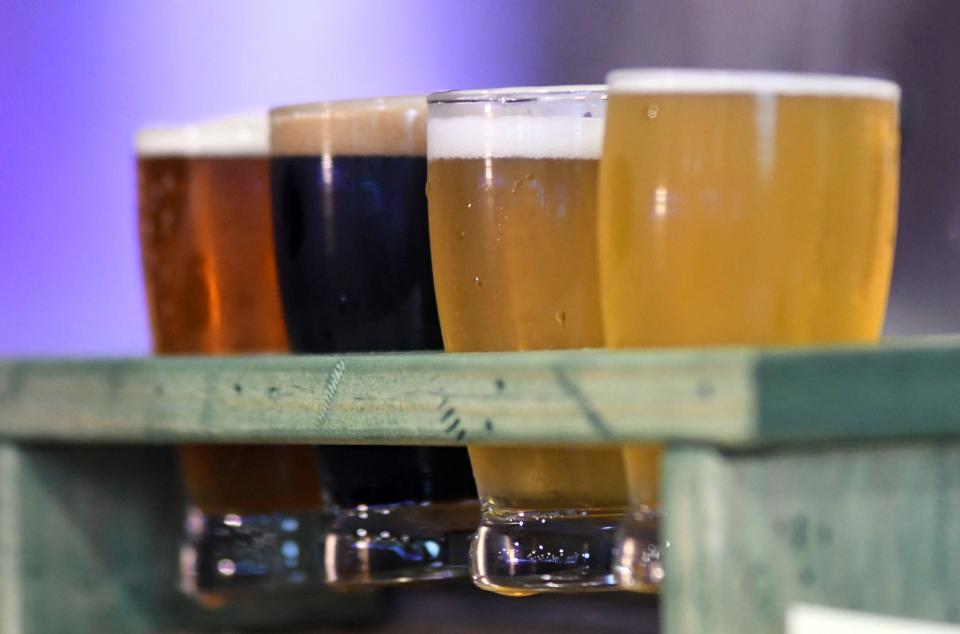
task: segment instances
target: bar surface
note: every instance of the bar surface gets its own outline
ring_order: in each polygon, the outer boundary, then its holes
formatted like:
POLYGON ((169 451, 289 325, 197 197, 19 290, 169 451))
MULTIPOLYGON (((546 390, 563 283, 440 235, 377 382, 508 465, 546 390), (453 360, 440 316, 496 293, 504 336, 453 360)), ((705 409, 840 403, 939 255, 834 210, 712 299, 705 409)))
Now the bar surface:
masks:
POLYGON ((98 442, 237 442, 425 444, 448 445, 471 443, 615 443, 649 440, 701 442, 731 447, 792 443, 960 435, 960 337, 887 341, 879 346, 759 349, 745 348, 644 351, 578 351, 454 354, 433 353, 318 356, 188 357, 100 360, 14 360, 0 362, 0 439, 16 441, 55 440, 98 442))

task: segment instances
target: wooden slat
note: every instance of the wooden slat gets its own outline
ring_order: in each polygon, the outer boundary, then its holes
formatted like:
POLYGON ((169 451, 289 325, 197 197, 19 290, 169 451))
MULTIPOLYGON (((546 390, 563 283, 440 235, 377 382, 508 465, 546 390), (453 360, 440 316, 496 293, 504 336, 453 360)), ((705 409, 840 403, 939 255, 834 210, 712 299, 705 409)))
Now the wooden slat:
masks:
POLYGON ((669 543, 663 592, 665 632, 689 634, 775 634, 783 631, 786 607, 801 602, 929 620, 960 622, 960 441, 930 440, 879 445, 820 446, 774 450, 728 452, 704 445, 671 447, 664 464, 664 537, 669 543))
POLYGON ((0 439, 175 442, 179 441, 333 443, 615 443, 645 440, 694 440, 733 446, 802 440, 811 441, 960 434, 960 339, 938 339, 889 343, 879 347, 839 347, 770 350, 732 349, 617 352, 597 350, 482 354, 426 354, 188 358, 0 362, 0 439))

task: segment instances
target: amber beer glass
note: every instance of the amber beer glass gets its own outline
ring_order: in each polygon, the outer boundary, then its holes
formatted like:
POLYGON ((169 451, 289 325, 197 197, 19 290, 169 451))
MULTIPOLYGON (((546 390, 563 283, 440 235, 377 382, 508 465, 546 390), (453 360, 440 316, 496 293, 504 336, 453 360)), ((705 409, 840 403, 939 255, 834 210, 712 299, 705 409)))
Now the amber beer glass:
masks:
MULTIPOLYGON (((426 208, 426 98, 421 96, 323 102, 274 109, 271 113, 271 175, 276 253, 285 319, 293 351, 309 353, 375 352, 433 350, 442 348, 431 269, 426 208)), ((469 538, 479 521, 479 506, 466 452, 462 447, 318 446, 321 480, 330 524, 322 539, 321 561, 326 583, 337 586, 403 583, 416 580, 465 576, 469 538)))
MULTIPOLYGON (((601 148, 606 95, 603 87, 582 86, 437 93, 431 96, 428 129, 430 235, 438 303, 445 349, 449 352, 535 350, 600 347, 603 342, 598 292, 595 234, 596 179, 601 148)), ((607 588, 613 585, 611 563, 614 530, 626 508, 626 493, 619 448, 545 446, 539 447, 475 445, 468 447, 484 516, 471 550, 471 577, 480 588, 510 595, 607 588)), ((463 425, 482 431, 486 422, 464 420, 463 425)))
MULTIPOLYGON (((276 279, 270 218, 267 117, 266 112, 175 128, 141 130, 137 136, 139 215, 140 239, 155 353, 163 354, 224 354, 286 351, 287 345, 276 279)), ((310 447, 237 445, 187 445, 179 447, 180 470, 193 508, 188 514, 181 569, 183 589, 209 602, 221 601, 234 591, 264 590, 298 584, 312 576, 310 556, 315 529, 313 513, 320 505, 314 456, 310 447)))
MULTIPOLYGON (((880 334, 887 298, 895 240, 899 165, 898 86, 888 81, 864 78, 777 73, 623 70, 609 74, 610 102, 601 171, 598 220, 601 292, 606 345, 613 348, 739 344, 756 345, 875 341, 880 334)), ((656 452, 646 445, 624 449, 632 512, 620 543, 618 572, 626 586, 642 590, 659 580, 660 568, 650 556, 650 522, 656 511, 656 452)))

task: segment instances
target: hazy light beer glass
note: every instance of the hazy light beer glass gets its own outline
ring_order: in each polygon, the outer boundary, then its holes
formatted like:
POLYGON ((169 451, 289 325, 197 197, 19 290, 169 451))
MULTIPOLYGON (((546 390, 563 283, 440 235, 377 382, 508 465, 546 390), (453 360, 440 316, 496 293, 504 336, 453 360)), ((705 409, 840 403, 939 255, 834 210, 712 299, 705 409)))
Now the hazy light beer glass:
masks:
MULTIPOLYGON (((610 101, 600 180, 599 224, 600 282, 606 343, 610 348, 738 344, 762 345, 876 341, 880 333, 887 299, 895 239, 899 165, 898 86, 890 82, 865 78, 776 73, 623 70, 609 74, 610 101)), ((631 497, 631 519, 625 525, 618 570, 625 585, 643 590, 659 578, 659 569, 650 565, 648 519, 656 504, 654 456, 647 446, 624 450, 631 497)))
MULTIPOLYGON (((430 233, 436 289, 445 349, 450 352, 534 350, 598 347, 603 343, 598 291, 595 233, 596 178, 601 147, 606 95, 602 86, 440 92, 431 96, 428 132, 430 233)), ((595 447, 531 447, 471 445, 469 450, 484 515, 471 550, 471 571, 474 582, 482 588, 509 595, 611 588, 613 533, 627 506, 620 449, 595 447)), ((485 421, 463 421, 464 428, 484 429, 485 421)))
MULTIPOLYGON (((422 96, 326 102, 274 109, 271 114, 271 171, 276 252, 285 319, 293 351, 316 353, 436 350, 442 348, 430 260, 426 200, 426 99, 422 96)), ((326 582, 333 585, 384 584, 465 575, 469 539, 479 520, 479 506, 466 452, 463 448, 352 446, 319 446, 322 487, 332 520, 322 542, 321 560, 326 582)))
MULTIPOLYGON (((276 281, 270 218, 267 114, 261 113, 181 127, 141 130, 137 136, 139 219, 141 249, 155 352, 161 354, 222 354, 284 351, 287 346, 276 281)), ((309 447, 238 445, 192 445, 179 447, 181 471, 193 509, 189 511, 181 567, 183 589, 213 603, 234 591, 261 590, 301 583, 310 577, 310 554, 315 537, 314 515, 320 504, 314 455, 309 447)))

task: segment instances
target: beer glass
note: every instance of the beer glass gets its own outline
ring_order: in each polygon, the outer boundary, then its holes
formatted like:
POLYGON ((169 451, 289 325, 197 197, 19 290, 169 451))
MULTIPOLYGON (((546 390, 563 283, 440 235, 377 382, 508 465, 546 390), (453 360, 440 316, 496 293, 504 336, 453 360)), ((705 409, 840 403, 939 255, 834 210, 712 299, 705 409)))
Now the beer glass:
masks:
MULTIPOLYGON (((595 218, 596 184, 605 110, 605 89, 597 86, 565 87, 446 92, 430 95, 428 133, 430 233, 436 289, 445 349, 450 352, 531 350, 600 347, 603 342, 598 292, 595 218)), ((482 522, 471 548, 471 574, 478 587, 507 595, 612 588, 612 536, 627 506, 620 448, 544 446, 474 446, 468 448, 482 504, 482 522)))
MULTIPOLYGON (((277 288, 270 226, 267 116, 265 112, 174 128, 141 130, 136 137, 140 241, 155 352, 162 354, 223 354, 285 351, 287 345, 277 288)), ((193 508, 188 514, 181 566, 181 585, 186 591, 209 603, 222 602, 230 593, 298 585, 309 578, 319 503, 314 455, 309 447, 238 445, 187 445, 179 447, 180 470, 193 508)))
MULTIPOLYGON (((295 352, 324 353, 427 350, 442 348, 430 261, 426 207, 425 98, 421 96, 326 102, 274 109, 271 113, 271 176, 276 255, 287 330, 295 352)), ((327 583, 338 586, 402 583, 406 581, 466 575, 467 542, 479 519, 479 507, 466 453, 463 448, 352 446, 319 446, 322 485, 331 520, 322 542, 322 565, 327 583)))
MULTIPOLYGON (((678 346, 801 344, 875 341, 879 336, 887 299, 895 240, 899 166, 898 87, 891 82, 864 78, 778 73, 624 70, 609 74, 610 103, 601 170, 598 219, 601 294, 606 345, 612 348, 678 346)), ((619 572, 625 586, 643 590, 658 582, 661 572, 652 551, 650 521, 656 507, 656 452, 646 445, 624 449, 632 509, 620 546, 619 572)))

